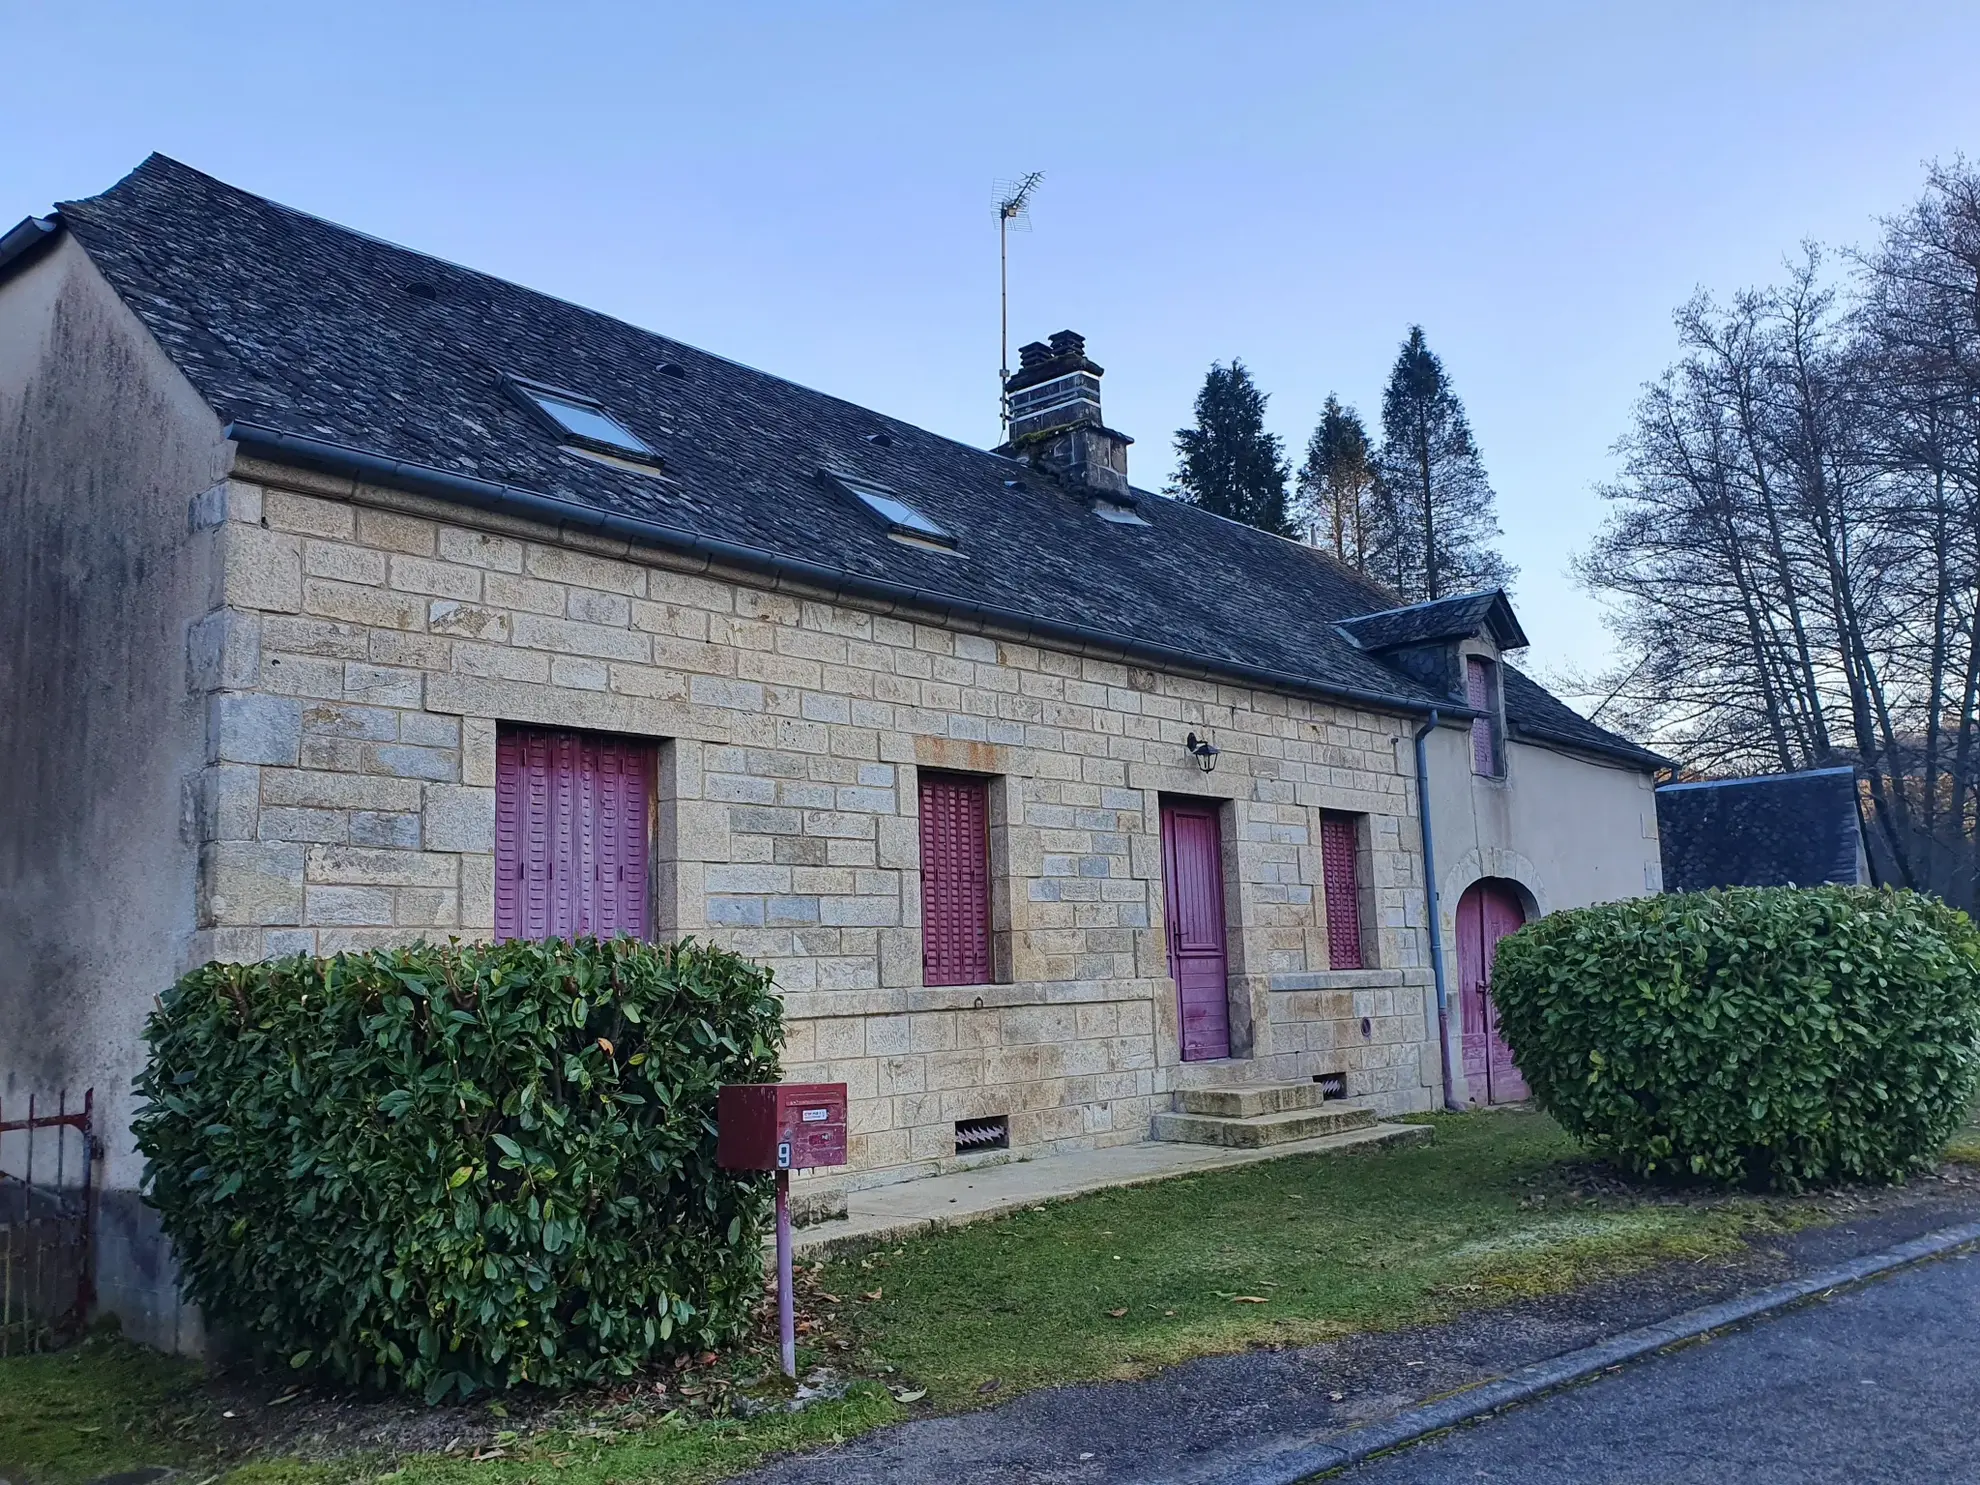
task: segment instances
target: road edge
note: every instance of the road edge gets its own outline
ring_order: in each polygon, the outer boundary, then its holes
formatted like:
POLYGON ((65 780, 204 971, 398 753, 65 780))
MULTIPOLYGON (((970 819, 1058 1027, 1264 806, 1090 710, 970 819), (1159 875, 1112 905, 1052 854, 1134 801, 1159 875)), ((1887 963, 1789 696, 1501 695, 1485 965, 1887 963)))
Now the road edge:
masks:
POLYGON ((1588 1378, 1606 1370, 1770 1313, 1788 1309, 1834 1290, 1852 1287, 1891 1272, 1980 1243, 1980 1221, 1939 1230, 1813 1274, 1756 1290, 1535 1363, 1452 1396, 1408 1408, 1394 1416, 1331 1434, 1326 1440, 1291 1449, 1252 1463, 1219 1468, 1216 1478, 1234 1485, 1297 1485, 1588 1378))

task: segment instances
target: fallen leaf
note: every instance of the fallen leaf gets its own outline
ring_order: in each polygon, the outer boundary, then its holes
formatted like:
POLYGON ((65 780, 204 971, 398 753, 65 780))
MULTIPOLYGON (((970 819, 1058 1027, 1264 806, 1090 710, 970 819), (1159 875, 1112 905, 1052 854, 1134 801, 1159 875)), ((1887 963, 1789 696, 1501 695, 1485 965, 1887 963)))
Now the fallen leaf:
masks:
POLYGON ((1174 1317, 1177 1313, 1174 1309, 1164 1310, 1163 1314, 1167 1317, 1174 1317))
POLYGON ((1114 1318, 1120 1318, 1125 1316, 1129 1312, 1125 1306, 1124 1307, 1107 1311, 1108 1315, 1114 1318))
POLYGON ((1232 1296, 1231 1302, 1250 1304, 1265 1304, 1270 1302, 1267 1297, 1240 1295, 1232 1296))
POLYGON ((999 1379, 991 1378, 980 1385, 977 1390, 978 1395, 988 1395, 999 1389, 1001 1383, 999 1379))
POLYGON ((1329 1394, 1330 1400, 1337 1402, 1344 1400, 1344 1394, 1340 1391, 1331 1391, 1329 1394))
POLYGON ((920 1401, 927 1396, 927 1388, 917 1388, 913 1389, 899 1389, 892 1391, 896 1401, 905 1404, 920 1401))
POLYGON ((840 1297, 820 1291, 819 1298, 825 1302, 833 1304, 837 1304, 841 1303, 840 1297))
POLYGON ((884 1291, 883 1288, 878 1288, 869 1292, 863 1292, 862 1298, 869 1301, 877 1301, 881 1299, 884 1291))

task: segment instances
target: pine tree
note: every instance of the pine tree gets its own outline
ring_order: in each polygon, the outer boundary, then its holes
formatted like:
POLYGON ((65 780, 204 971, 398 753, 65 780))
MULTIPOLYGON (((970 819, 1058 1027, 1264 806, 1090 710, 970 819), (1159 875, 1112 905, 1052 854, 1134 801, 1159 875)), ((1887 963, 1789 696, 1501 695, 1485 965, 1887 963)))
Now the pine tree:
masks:
POLYGON ((1293 536, 1298 531, 1288 508, 1287 484, 1290 472, 1279 437, 1264 430, 1263 417, 1266 400, 1241 362, 1234 358, 1229 367, 1214 363, 1194 403, 1196 426, 1177 431, 1175 446, 1181 462, 1167 493, 1182 501, 1278 535, 1293 536))
POLYGON ((1380 485, 1371 532, 1370 565, 1408 600, 1431 599, 1509 582, 1515 571, 1491 546, 1500 534, 1494 510, 1495 500, 1463 408, 1437 356, 1429 350, 1421 326, 1412 326, 1392 371, 1382 407, 1383 443, 1378 460, 1380 485))
POLYGON ((1320 421, 1310 439, 1297 484, 1301 513, 1309 525, 1308 539, 1314 546, 1331 547, 1336 556, 1363 572, 1367 569, 1377 474, 1369 439, 1360 415, 1330 392, 1320 421))

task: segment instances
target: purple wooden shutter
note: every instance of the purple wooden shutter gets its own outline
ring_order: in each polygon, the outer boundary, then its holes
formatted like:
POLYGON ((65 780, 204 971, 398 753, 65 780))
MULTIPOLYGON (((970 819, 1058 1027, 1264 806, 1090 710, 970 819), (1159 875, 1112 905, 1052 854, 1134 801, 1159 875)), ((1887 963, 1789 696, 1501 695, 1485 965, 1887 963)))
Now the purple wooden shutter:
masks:
POLYGON ((1466 657, 1466 696, 1468 705, 1487 714, 1473 720, 1471 726, 1472 761, 1474 773, 1485 776, 1496 776, 1499 772, 1492 714, 1494 710, 1491 662, 1479 657, 1466 657))
POLYGON ((650 872, 649 812, 654 750, 642 742, 517 727, 500 731, 497 750, 496 934, 501 938, 644 935, 649 927, 650 872))
POLYGON ((991 979, 987 781, 981 778, 923 773, 919 791, 925 985, 985 984, 991 979))
POLYGON ((1359 909, 1360 905, 1357 869, 1357 833, 1355 816, 1328 812, 1321 816, 1322 871, 1330 969, 1356 969, 1364 967, 1359 909))

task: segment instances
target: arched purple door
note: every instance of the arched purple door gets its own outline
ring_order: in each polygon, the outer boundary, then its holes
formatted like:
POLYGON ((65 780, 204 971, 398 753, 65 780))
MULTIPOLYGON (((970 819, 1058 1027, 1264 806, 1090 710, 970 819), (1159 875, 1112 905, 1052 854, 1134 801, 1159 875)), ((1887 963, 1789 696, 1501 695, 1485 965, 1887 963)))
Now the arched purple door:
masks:
POLYGON ((1488 1103, 1514 1102, 1526 1099, 1530 1093, 1499 1030, 1491 989, 1492 967, 1499 941, 1524 924, 1525 908, 1511 883, 1493 878, 1474 883, 1461 897, 1457 911, 1458 956, 1463 1023, 1462 1046, 1463 1071, 1471 1099, 1488 1103))

